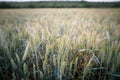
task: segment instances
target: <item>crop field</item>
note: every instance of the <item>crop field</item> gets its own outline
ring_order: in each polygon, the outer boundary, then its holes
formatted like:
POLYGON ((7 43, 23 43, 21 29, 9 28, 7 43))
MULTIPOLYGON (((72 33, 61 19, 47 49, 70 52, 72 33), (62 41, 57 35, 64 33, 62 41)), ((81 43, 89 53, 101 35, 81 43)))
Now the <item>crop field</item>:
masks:
POLYGON ((119 80, 120 78, 120 8, 114 9, 109 8, 105 9, 97 9, 93 8, 89 9, 84 8, 80 9, 80 8, 74 9, 70 8, 58 9, 51 9, 48 8, 44 9, 0 9, 0 80, 119 80))

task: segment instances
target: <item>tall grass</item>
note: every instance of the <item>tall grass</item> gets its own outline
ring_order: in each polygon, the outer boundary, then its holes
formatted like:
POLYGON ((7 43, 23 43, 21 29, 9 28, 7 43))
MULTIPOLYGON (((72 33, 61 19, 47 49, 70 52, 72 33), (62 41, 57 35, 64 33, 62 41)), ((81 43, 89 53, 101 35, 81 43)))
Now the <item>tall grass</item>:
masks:
POLYGON ((16 80, 30 80, 28 79, 37 80, 67 80, 71 79, 76 80, 109 80, 107 79, 114 80, 120 78, 120 46, 120 20, 119 9, 111 9, 111 12, 109 9, 101 10, 103 9, 98 10, 103 12, 96 12, 97 9, 90 9, 91 13, 88 14, 89 11, 84 10, 76 9, 67 10, 63 9, 59 10, 53 10, 49 9, 50 11, 44 10, 38 10, 34 13, 20 12, 18 10, 8 11, 3 11, 0 16, 0 72, 0 79, 11 80, 11 79, 16 80), (9 12, 10 16, 7 15, 9 12), (109 12, 109 14, 105 13, 109 12))

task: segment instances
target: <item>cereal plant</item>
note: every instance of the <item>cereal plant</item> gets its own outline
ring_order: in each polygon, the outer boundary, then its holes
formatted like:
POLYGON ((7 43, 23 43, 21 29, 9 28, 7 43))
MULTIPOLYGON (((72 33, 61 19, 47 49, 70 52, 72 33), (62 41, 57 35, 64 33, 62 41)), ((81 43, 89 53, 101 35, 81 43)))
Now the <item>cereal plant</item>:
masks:
POLYGON ((4 10, 5 9, 0 10, 0 67, 0 80, 116 80, 120 79, 120 8, 116 9, 33 9, 22 9, 18 10, 14 9, 4 10))

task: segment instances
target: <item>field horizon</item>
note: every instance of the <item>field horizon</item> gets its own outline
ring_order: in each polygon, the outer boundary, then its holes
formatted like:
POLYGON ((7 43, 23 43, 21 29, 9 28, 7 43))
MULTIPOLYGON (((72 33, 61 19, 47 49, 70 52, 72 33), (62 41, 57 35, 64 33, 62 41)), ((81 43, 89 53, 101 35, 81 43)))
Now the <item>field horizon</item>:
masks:
POLYGON ((8 9, 12 8, 10 9, 15 8, 120 8, 120 1, 116 2, 93 2, 79 1, 43 1, 29 2, 6 2, 2 1, 4 2, 0 2, 0 6, 1 10, 3 7, 3 9, 10 8, 8 9))

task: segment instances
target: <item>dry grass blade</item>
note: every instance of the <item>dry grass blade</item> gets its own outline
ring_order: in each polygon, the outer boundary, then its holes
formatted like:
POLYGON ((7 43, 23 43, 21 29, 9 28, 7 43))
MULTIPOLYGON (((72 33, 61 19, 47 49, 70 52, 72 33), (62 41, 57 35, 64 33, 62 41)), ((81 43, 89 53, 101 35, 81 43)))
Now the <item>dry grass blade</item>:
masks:
POLYGON ((28 53, 28 49, 30 45, 30 43, 28 41, 27 44, 23 57, 22 60, 24 61, 27 57, 28 53))
POLYGON ((81 56, 82 53, 81 52, 87 51, 87 49, 82 49, 80 50, 75 52, 74 56, 71 61, 72 64, 74 64, 76 60, 76 59, 80 53, 81 56))
POLYGON ((106 73, 107 75, 111 75, 111 76, 120 78, 120 73, 106 73))
POLYGON ((91 68, 87 70, 106 70, 108 68, 103 67, 99 67, 97 68, 91 68))

